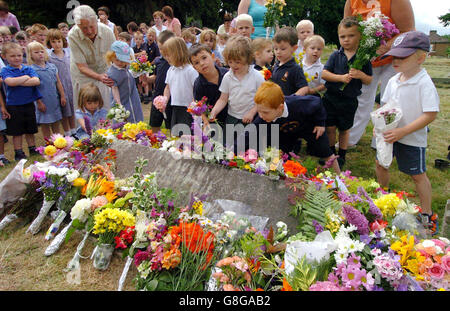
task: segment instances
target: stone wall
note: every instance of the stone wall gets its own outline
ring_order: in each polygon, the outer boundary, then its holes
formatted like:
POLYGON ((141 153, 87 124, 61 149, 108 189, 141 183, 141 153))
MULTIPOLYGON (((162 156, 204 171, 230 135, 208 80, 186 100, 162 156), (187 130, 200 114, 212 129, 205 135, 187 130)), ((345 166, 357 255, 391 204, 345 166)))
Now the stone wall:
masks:
POLYGON ((230 169, 218 164, 206 163, 200 160, 188 159, 175 159, 169 152, 138 145, 127 141, 117 141, 110 147, 117 151, 116 175, 121 178, 130 176, 134 173, 135 161, 141 157, 149 160, 148 166, 144 168, 144 173, 157 172, 157 182, 160 187, 172 188, 179 193, 185 204, 189 202, 191 193, 208 195, 207 201, 211 202, 218 199, 232 200, 241 202, 251 207, 250 213, 259 216, 269 217, 269 224, 275 227, 276 221, 282 221, 287 224, 291 234, 296 233, 297 220, 290 215, 290 205, 288 201, 289 190, 284 186, 284 181, 273 180, 266 176, 262 176, 238 169, 230 169))

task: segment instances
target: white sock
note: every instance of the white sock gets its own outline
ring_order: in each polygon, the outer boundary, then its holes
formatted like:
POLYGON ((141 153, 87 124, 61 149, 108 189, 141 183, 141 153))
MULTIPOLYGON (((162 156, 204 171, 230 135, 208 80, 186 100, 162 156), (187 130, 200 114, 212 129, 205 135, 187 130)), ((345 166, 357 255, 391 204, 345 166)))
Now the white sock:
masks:
POLYGON ((72 128, 70 131, 72 135, 76 134, 76 128, 72 128))

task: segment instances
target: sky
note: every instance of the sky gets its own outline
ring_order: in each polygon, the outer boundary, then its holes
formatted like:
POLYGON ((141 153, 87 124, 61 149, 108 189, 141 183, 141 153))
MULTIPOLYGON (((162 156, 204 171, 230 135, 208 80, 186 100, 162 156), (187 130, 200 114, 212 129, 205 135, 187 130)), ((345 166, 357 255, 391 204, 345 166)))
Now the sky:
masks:
POLYGON ((430 30, 437 30, 438 35, 450 35, 450 26, 444 27, 438 18, 440 16, 450 12, 450 3, 445 0, 410 0, 412 5, 415 17, 416 29, 425 33, 428 34, 430 30))

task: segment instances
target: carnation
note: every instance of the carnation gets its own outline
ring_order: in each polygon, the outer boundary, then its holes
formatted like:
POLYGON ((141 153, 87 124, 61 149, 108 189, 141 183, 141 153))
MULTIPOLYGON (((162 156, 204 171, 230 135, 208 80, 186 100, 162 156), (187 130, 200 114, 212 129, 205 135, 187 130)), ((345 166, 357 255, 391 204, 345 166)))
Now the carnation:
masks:
POLYGON ((342 289, 337 285, 333 282, 329 281, 324 281, 322 282, 320 281, 310 286, 309 291, 342 291, 342 289))

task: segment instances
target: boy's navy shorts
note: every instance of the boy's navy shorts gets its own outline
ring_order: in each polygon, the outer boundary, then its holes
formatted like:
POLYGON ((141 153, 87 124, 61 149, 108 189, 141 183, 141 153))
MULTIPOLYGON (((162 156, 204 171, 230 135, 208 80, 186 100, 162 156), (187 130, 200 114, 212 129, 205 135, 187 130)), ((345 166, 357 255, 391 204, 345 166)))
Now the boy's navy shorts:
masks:
POLYGON ((426 160, 425 156, 426 148, 407 145, 397 142, 393 143, 393 156, 396 158, 398 167, 400 171, 408 175, 418 175, 426 172, 426 160))
POLYGON ((6 134, 12 136, 20 136, 26 134, 37 134, 38 130, 36 119, 36 109, 34 103, 31 103, 23 105, 6 105, 7 110, 11 116, 11 118, 5 120, 6 126, 6 134))
POLYGON ((358 106, 358 102, 357 98, 350 98, 346 97, 338 96, 334 94, 326 93, 323 99, 323 104, 326 111, 327 112, 326 127, 330 127, 335 126, 341 131, 349 130, 353 126, 354 118, 358 106))

